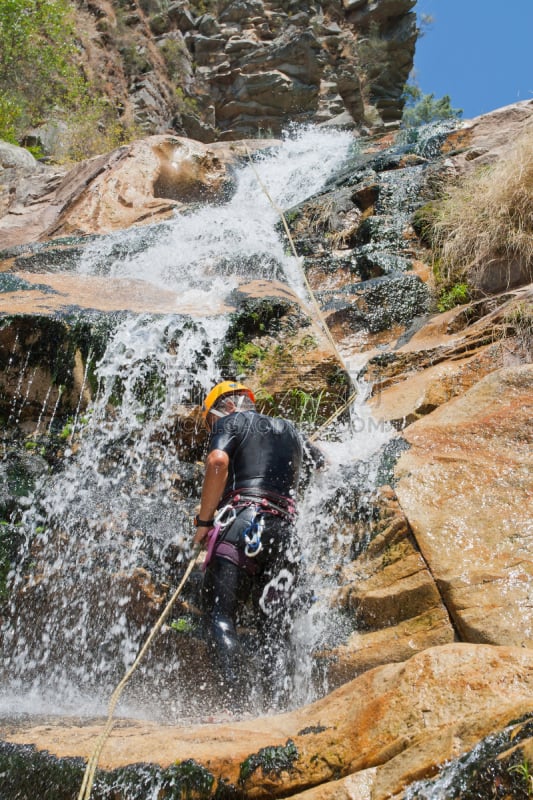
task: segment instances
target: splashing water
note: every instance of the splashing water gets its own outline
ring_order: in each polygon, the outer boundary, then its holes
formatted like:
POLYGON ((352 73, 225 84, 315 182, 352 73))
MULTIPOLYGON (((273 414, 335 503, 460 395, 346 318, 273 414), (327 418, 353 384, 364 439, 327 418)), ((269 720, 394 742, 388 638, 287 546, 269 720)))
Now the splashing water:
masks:
POLYGON ((207 308, 237 284, 237 278, 288 279, 302 298, 301 280, 295 259, 286 255, 286 242, 281 239, 276 228, 280 218, 261 185, 265 187, 273 201, 281 208, 290 208, 318 191, 332 172, 344 159, 354 141, 348 133, 322 133, 312 128, 304 132, 286 139, 274 154, 265 153, 255 156, 253 165, 249 164, 240 170, 234 195, 228 203, 219 205, 206 205, 192 214, 184 214, 150 231, 137 229, 96 242, 86 250, 80 269, 83 274, 107 274, 113 277, 141 278, 163 288, 176 287, 182 292, 182 300, 201 298, 207 308))
MULTIPOLYGON (((180 445, 191 433, 191 429, 175 429, 176 409, 194 404, 219 377, 217 363, 229 320, 219 316, 194 319, 176 315, 125 317, 113 333, 102 358, 93 366, 99 389, 89 411, 76 414, 74 429, 66 434, 63 472, 41 480, 23 516, 23 545, 10 580, 10 603, 3 629, 2 691, 0 705, 4 711, 96 713, 102 711, 114 685, 133 661, 159 611, 169 574, 179 575, 189 554, 191 499, 199 489, 193 465, 180 462, 180 445), (152 597, 151 617, 139 602, 140 596, 152 597)), ((206 206, 153 228, 137 229, 92 242, 83 254, 80 273, 133 277, 199 298, 207 309, 244 276, 285 279, 302 298, 304 294, 295 260, 285 254, 286 246, 277 229, 278 215, 263 192, 250 164, 238 173, 235 195, 226 205, 206 206)), ((346 466, 375 452, 390 435, 385 431, 376 432, 362 402, 335 443, 324 444, 330 464, 309 488, 299 522, 309 562, 336 544, 347 547, 327 508, 346 481, 346 466)), ((353 142, 349 134, 308 130, 291 136, 273 152, 256 157, 255 167, 276 204, 290 208, 316 192, 346 156, 353 142)), ((182 665, 176 653, 152 659, 140 676, 166 703, 167 719, 192 705, 186 689, 178 690, 192 652, 185 645, 182 665)), ((320 628, 315 621, 324 615, 318 606, 296 625, 297 665, 291 705, 309 700, 310 650, 320 628)), ((130 704, 128 713, 147 713, 130 704)))

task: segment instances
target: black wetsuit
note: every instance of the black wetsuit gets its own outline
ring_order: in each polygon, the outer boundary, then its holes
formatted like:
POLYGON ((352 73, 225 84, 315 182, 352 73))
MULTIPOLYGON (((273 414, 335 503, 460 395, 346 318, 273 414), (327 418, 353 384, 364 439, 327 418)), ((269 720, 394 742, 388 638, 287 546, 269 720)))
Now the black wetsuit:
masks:
POLYGON ((218 419, 214 426, 209 445, 209 452, 220 448, 230 457, 228 478, 220 508, 231 502, 238 514, 232 524, 223 529, 205 574, 203 592, 204 607, 209 615, 211 636, 225 690, 233 694, 232 702, 237 703, 239 694, 247 694, 242 678, 246 672, 236 628, 236 619, 239 606, 251 596, 256 614, 256 624, 261 634, 262 658, 264 665, 273 671, 279 656, 280 645, 285 641, 291 622, 290 610, 295 601, 300 554, 294 528, 293 500, 298 484, 303 455, 303 440, 294 426, 284 419, 269 417, 252 411, 234 413, 218 419), (246 558, 244 534, 254 525, 262 526, 261 551, 253 558, 246 558))

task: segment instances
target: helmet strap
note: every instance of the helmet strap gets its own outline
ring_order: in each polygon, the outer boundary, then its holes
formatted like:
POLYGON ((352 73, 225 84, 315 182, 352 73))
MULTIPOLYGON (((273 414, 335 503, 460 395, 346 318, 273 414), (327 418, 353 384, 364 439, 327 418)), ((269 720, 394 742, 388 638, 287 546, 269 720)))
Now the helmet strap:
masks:
POLYGON ((223 412, 219 410, 215 409, 211 409, 208 413, 220 418, 224 417, 228 415, 228 412, 223 412))

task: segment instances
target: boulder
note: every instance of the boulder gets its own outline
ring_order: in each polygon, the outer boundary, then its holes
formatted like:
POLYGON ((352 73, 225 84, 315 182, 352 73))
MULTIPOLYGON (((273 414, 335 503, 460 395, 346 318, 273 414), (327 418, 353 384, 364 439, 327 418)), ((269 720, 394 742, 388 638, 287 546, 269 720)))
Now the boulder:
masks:
MULTIPOLYGON (((173 211, 193 202, 224 199, 232 186, 231 168, 246 151, 246 143, 232 148, 222 144, 207 145, 180 137, 166 135, 149 137, 80 163, 66 173, 45 182, 37 176, 33 194, 29 188, 19 202, 10 205, 0 221, 0 235, 3 247, 74 234, 103 233, 166 219, 173 211)), ((251 149, 264 146, 264 141, 249 143, 251 149)))
POLYGON ((24 148, 4 141, 0 141, 0 167, 4 169, 16 167, 17 168, 25 167, 25 168, 37 167, 37 161, 29 151, 24 148))

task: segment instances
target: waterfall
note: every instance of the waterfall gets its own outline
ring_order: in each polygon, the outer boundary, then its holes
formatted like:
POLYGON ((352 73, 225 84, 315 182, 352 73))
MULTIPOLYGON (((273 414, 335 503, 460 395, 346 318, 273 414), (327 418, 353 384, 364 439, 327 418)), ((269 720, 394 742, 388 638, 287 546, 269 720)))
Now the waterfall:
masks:
MULTIPOLYGON (((64 433, 64 470, 41 479, 28 503, 22 519, 22 549, 10 577, 10 603, 3 626, 0 708, 7 712, 101 714, 112 689, 136 655, 155 618, 136 617, 136 603, 148 581, 156 614, 171 578, 179 577, 190 554, 191 516, 202 473, 180 459, 180 444, 192 431, 176 427, 176 408, 195 406, 218 377, 218 359, 229 320, 208 311, 244 277, 285 280, 306 301, 297 265, 279 232, 277 214, 259 184, 255 169, 277 205, 287 209, 316 193, 347 156, 353 140, 347 133, 308 129, 294 133, 239 171, 234 195, 227 204, 202 206, 167 222, 92 240, 79 263, 79 273, 132 278, 179 291, 180 301, 192 300, 206 315, 123 315, 110 337, 104 355, 88 366, 99 389, 87 412, 79 412, 64 433)), ((377 451, 390 434, 373 426, 362 399, 349 422, 337 430, 336 440, 322 443, 328 459, 327 467, 310 481, 298 523, 307 562, 312 563, 319 553, 338 559, 346 545, 325 507, 338 496, 350 464, 377 451)), ((163 708, 166 720, 180 717, 196 703, 186 686, 185 674, 195 671, 186 639, 183 656, 151 656, 122 712, 153 715, 155 706, 163 708)), ((298 620, 294 635, 298 657, 291 704, 311 700, 309 650, 327 628, 327 612, 319 596, 312 609, 298 620)), ((321 576, 310 575, 311 586, 321 576)))

